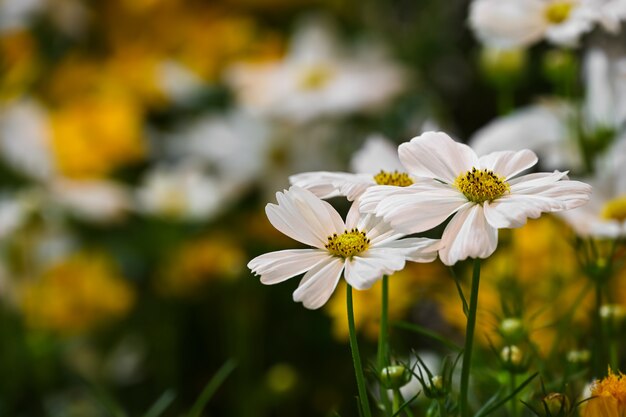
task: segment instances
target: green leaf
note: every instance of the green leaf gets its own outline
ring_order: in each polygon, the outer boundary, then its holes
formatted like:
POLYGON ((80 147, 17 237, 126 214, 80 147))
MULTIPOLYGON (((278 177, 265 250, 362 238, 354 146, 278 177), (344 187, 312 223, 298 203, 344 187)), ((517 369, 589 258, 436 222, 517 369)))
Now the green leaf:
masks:
POLYGON ((217 390, 235 368, 236 364, 234 360, 230 359, 223 365, 208 383, 193 406, 187 417, 200 417, 202 411, 217 390))
POLYGON ((492 403, 492 399, 497 398, 497 394, 493 397, 476 413, 475 417, 484 417, 490 414, 508 401, 514 397, 526 387, 538 374, 538 372, 529 377, 512 392, 505 397, 501 400, 492 403))
POLYGON ((171 390, 167 390, 161 395, 144 415, 143 417, 159 417, 171 404, 176 397, 175 393, 171 390))
POLYGON ((403 321, 392 322, 393 326, 414 332, 440 342, 451 350, 460 351, 462 348, 450 340, 440 335, 433 331, 416 324, 403 321))
POLYGON ((468 316, 469 306, 465 297, 458 278, 452 266, 449 269, 454 280, 457 291, 462 302, 463 311, 466 317, 468 316))
POLYGON ((400 413, 404 411, 404 409, 418 397, 421 392, 419 392, 412 397, 412 398, 407 401, 404 402, 399 408, 392 416, 393 417, 397 417, 400 413))

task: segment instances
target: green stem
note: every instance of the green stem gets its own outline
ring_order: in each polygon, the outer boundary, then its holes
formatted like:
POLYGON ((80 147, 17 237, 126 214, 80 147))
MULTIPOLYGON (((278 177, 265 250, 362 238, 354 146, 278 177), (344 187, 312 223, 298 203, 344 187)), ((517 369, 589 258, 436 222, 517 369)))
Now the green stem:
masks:
POLYGON ((392 410, 394 416, 399 410, 402 403, 401 396, 399 391, 396 387, 393 391, 393 403, 392 410))
POLYGON ((353 306, 352 293, 352 286, 347 284, 347 311, 349 330, 350 345, 357 384, 358 392, 362 410, 363 417, 371 417, 371 412, 368 399, 363 371, 356 334, 353 306))
MULTIPOLYGON (((378 369, 381 374, 386 367, 389 366, 388 345, 389 345, 388 338, 388 277, 384 275, 382 281, 381 311, 379 337, 378 340, 377 363, 378 369)), ((381 382, 379 392, 382 404, 386 415, 389 416, 394 415, 389 400, 386 387, 381 382)))
POLYGON ((439 413, 439 417, 446 417, 448 416, 445 404, 445 400, 443 399, 438 399, 439 413))
MULTIPOLYGON (((514 394, 511 398, 511 413, 512 417, 518 417, 517 396, 514 394)), ((516 375, 512 372, 509 373, 510 377, 510 385, 511 391, 513 394, 515 391, 517 387, 516 380, 516 375)))
POLYGON ((601 316, 600 315, 600 311, 602 304, 602 283, 600 278, 595 276, 595 306, 594 317, 596 333, 593 366, 594 364, 594 374, 599 377, 604 374, 606 366, 604 344, 604 337, 605 331, 601 316))
POLYGON ((461 417, 469 417, 470 415, 468 404, 468 398, 469 380, 472 356, 473 343, 477 309, 478 305, 478 296, 480 277, 480 259, 474 259, 473 272, 469 308, 467 320, 466 333, 463 358, 461 378, 460 407, 461 417))
POLYGON ((619 355, 618 342, 617 338, 613 337, 612 337, 609 343, 610 357, 610 363, 611 369, 615 372, 620 369, 619 368, 619 355))

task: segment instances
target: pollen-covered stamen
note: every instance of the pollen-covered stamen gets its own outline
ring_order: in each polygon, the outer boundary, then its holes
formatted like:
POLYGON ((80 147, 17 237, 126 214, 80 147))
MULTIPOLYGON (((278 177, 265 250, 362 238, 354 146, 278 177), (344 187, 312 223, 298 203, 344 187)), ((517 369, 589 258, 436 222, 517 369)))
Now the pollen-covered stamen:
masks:
POLYGON ((381 170, 380 173, 376 174, 374 177, 375 182, 380 185, 389 185, 402 187, 406 187, 412 185, 413 181, 407 173, 399 172, 397 171, 389 172, 381 170))
POLYGON ((510 187, 503 177, 499 176, 492 171, 487 169, 480 170, 475 168, 458 176, 455 180, 454 184, 465 196, 469 201, 477 203, 482 203, 486 201, 492 201, 500 197, 510 191, 510 187))
POLYGON ((615 220, 621 222, 626 221, 626 195, 624 195, 609 201, 605 204, 601 212, 601 218, 608 220, 615 220))
POLYGON ((572 1, 555 1, 547 5, 544 12, 545 17, 548 22, 552 24, 559 24, 563 22, 568 19, 571 13, 572 9, 574 5, 572 1))
POLYGON ((328 241, 325 247, 332 255, 344 258, 350 258, 363 252, 369 248, 370 241, 367 237, 366 232, 354 228, 350 230, 346 230, 341 234, 334 234, 328 237, 328 241))
POLYGON ((323 88, 330 82, 334 75, 334 71, 330 67, 323 65, 316 65, 304 69, 299 80, 299 86, 304 90, 318 90, 323 88))

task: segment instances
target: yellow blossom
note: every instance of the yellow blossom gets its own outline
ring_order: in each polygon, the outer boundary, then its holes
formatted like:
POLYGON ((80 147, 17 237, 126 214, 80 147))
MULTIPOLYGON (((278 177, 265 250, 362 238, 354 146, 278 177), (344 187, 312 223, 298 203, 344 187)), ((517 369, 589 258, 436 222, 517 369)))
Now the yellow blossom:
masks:
MULTIPOLYGON (((437 262, 426 264, 408 264, 404 270, 396 273, 389 277, 389 295, 388 313, 389 321, 399 320, 405 318, 409 310, 433 288, 440 285, 447 273, 441 264, 437 262)), ((353 304, 356 329, 361 332, 369 339, 376 340, 378 336, 381 310, 382 283, 380 281, 366 291, 353 291, 353 304)), ((342 281, 330 300, 325 310, 332 320, 332 330, 335 337, 340 340, 348 340, 348 326, 345 308, 346 284, 342 281)))
POLYGON ((25 31, 17 31, 12 33, 0 35, 0 100, 9 100, 22 94, 27 87, 35 80, 39 72, 36 43, 31 34, 25 31))
POLYGON ((226 237, 218 236, 210 236, 197 239, 187 242, 174 252, 164 265, 163 271, 157 284, 160 291, 166 294, 178 296, 187 296, 192 295, 209 281, 221 278, 234 278, 241 270, 245 257, 241 248, 234 242, 226 237))
POLYGON ((615 374, 609 369, 609 374, 604 378, 595 382, 591 388, 592 397, 589 401, 583 404, 581 415, 583 417, 622 417, 626 416, 626 379, 623 373, 615 374))
POLYGON ((21 306, 27 323, 34 328, 46 329, 66 334, 82 333, 92 328, 123 316, 130 310, 135 298, 133 290, 119 272, 111 259, 104 255, 79 253, 50 266, 37 280, 26 283, 22 289, 21 306))
POLYGON ((137 103, 124 94, 111 93, 76 98, 51 112, 52 138, 52 149, 58 169, 66 176, 77 178, 101 177, 128 163, 140 160, 144 157, 146 150, 142 134, 143 124, 143 110, 137 103))

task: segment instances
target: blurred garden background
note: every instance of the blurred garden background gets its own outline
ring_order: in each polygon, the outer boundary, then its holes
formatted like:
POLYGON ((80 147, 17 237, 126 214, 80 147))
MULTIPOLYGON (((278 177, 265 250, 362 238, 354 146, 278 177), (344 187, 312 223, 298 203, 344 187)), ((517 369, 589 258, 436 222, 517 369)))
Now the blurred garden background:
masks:
MULTIPOLYGON (((29 417, 174 416, 282 417, 357 416, 356 389, 347 338, 343 283, 325 307, 313 312, 292 301, 295 281, 266 288, 245 266, 251 258, 265 252, 293 247, 293 242, 271 227, 263 208, 289 185, 289 175, 307 171, 349 171, 356 169, 355 152, 383 140, 398 145, 427 130, 443 130, 481 152, 529 147, 539 154, 541 168, 567 170, 573 178, 595 178, 598 185, 625 177, 624 122, 626 118, 626 36, 621 29, 623 1, 597 1, 597 7, 610 3, 605 24, 586 28, 575 42, 527 41, 514 45, 491 45, 470 22, 470 0, 107 0, 0 0, 0 376, 0 416, 29 417), (201 411, 194 407, 206 386, 224 365, 235 365, 201 411)), ((507 372, 497 354, 511 336, 527 356, 522 375, 538 371, 550 390, 566 390, 573 400, 582 394, 584 385, 606 370, 609 357, 624 365, 623 320, 626 303, 626 275, 617 262, 603 291, 616 351, 606 352, 606 362, 590 360, 597 298, 590 277, 624 248, 611 245, 624 231, 592 241, 562 218, 544 216, 522 228, 501 233, 497 253, 484 263, 477 332, 479 360, 488 370, 478 376, 484 387, 495 387, 507 372)), ((428 335, 430 330, 462 345, 465 319, 451 270, 438 262, 412 265, 390 278, 390 313, 393 356, 411 363, 416 352, 435 369, 455 349, 428 335)), ((380 286, 355 294, 356 317, 364 362, 374 361, 380 310, 380 286)), ((430 404, 422 395, 415 403, 416 416, 425 416, 430 404)), ((469 268, 462 262, 452 270, 465 286, 469 268)), ((540 391, 538 379, 526 398, 540 391)), ((625 187, 609 198, 624 197, 625 187)), ((626 208, 614 219, 626 220, 626 208)), ((335 201, 345 213, 348 203, 335 201)))

